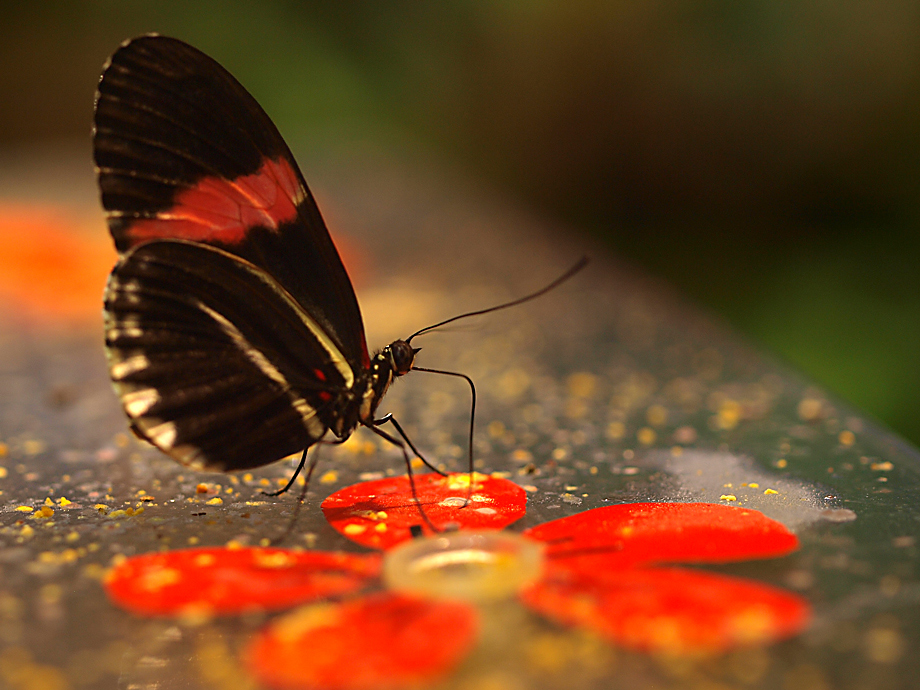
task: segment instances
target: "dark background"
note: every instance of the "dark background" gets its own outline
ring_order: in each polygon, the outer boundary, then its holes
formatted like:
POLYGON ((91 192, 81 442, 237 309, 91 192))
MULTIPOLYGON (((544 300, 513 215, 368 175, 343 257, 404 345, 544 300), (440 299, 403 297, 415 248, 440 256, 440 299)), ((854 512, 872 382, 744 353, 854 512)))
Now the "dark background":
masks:
POLYGON ((34 144, 88 138, 93 91, 102 63, 123 39, 152 30, 185 39, 219 60, 255 94, 301 157, 326 148, 433 160, 507 198, 602 238, 618 253, 725 316, 738 330, 790 361, 814 378, 920 444, 920 229, 920 4, 913 0, 805 3, 704 1, 644 2, 507 0, 490 2, 140 2, 105 0, 81 3, 5 3, 0 12, 0 151, 22 151, 34 144))

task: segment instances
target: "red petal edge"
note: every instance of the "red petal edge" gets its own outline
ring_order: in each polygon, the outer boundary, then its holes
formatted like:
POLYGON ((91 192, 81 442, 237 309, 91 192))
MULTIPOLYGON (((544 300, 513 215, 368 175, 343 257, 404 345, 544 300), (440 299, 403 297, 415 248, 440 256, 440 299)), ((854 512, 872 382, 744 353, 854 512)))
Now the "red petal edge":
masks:
POLYGON ((266 686, 277 689, 320 688, 327 690, 384 690, 433 683, 448 675, 467 654, 475 642, 478 624, 475 610, 464 604, 422 599, 389 593, 383 593, 338 604, 321 604, 302 608, 276 620, 259 634, 248 649, 247 659, 251 672, 266 686))
POLYGON ((696 503, 638 503, 607 506, 590 510, 543 524, 525 531, 525 535, 547 544, 547 557, 555 562, 569 561, 578 571, 641 566, 658 563, 716 563, 782 556, 796 550, 799 544, 796 536, 783 525, 754 510, 716 504, 696 503))
MULTIPOLYGON (((333 528, 354 542, 376 549, 388 549, 411 538, 410 527, 418 526, 427 534, 432 533, 419 512, 408 477, 399 476, 356 484, 333 493, 322 504, 324 515, 333 528)), ((471 503, 464 507, 469 485, 469 474, 452 474, 446 477, 432 473, 415 476, 418 498, 429 520, 439 529, 454 527, 476 530, 504 528, 523 516, 526 508, 526 494, 522 488, 507 479, 475 473, 471 503)))
POLYGON ((606 573, 603 577, 547 578, 522 593, 523 603, 560 624, 586 628, 617 644, 637 651, 670 654, 692 654, 724 652, 734 647, 769 643, 800 633, 810 621, 810 608, 802 598, 767 585, 719 575, 675 568, 638 568, 606 573))
POLYGON ((137 614, 148 616, 201 615, 231 615, 254 610, 276 610, 326 597, 355 592, 380 575, 380 557, 375 554, 365 555, 319 552, 299 552, 266 548, 202 548, 147 554, 129 558, 112 569, 107 576, 105 586, 108 595, 118 605, 137 614))

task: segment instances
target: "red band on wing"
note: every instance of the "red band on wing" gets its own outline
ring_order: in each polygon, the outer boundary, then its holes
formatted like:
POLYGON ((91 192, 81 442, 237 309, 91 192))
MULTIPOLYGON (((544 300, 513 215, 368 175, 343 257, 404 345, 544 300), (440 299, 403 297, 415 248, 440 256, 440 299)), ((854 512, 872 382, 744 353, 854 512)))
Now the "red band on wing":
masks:
POLYGON ((152 239, 183 239, 195 241, 234 244, 242 242, 251 228, 258 226, 276 230, 282 224, 297 217, 297 206, 304 198, 304 193, 296 173, 285 159, 276 161, 268 160, 256 173, 229 180, 213 177, 204 178, 193 188, 178 194, 172 207, 158 213, 157 217, 136 222, 127 231, 134 245, 152 239))

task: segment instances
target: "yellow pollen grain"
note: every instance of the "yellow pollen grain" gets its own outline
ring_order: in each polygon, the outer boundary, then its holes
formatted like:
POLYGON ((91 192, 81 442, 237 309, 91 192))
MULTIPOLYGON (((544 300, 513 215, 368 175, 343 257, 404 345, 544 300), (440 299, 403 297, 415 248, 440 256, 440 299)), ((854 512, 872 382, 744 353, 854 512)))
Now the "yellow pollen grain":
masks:
POLYGON ((366 526, 358 523, 350 523, 343 528, 343 532, 347 535, 352 535, 352 536, 361 534, 365 532, 367 528, 366 526))
MULTIPOLYGON (((471 476, 467 473, 454 475, 447 478, 447 487, 452 490, 467 488, 471 486, 471 476)), ((476 483, 480 483, 485 480, 487 476, 478 472, 473 472, 472 479, 473 485, 475 488, 476 483)))
POLYGON ((722 402, 718 410, 716 417, 716 422, 717 428, 724 430, 730 430, 736 427, 741 417, 742 408, 740 404, 734 400, 729 399, 722 402))
POLYGON ((804 421, 813 421, 819 418, 823 412, 823 403, 820 399, 812 398, 803 398, 799 403, 797 407, 798 416, 804 421))
POLYGON ((527 463, 533 461, 533 455, 529 450, 519 448, 512 451, 511 456, 512 461, 520 463, 527 463))
POLYGON ((339 619, 337 606, 331 603, 323 603, 301 608, 274 621, 273 626, 273 635, 280 645, 291 646, 308 632, 319 628, 335 626, 339 619))
POLYGON ((596 375, 586 372, 577 372, 568 377, 567 383, 568 395, 579 398, 589 398, 593 397, 597 389, 598 380, 596 375))
POLYGON ((637 431, 637 440, 642 445, 649 446, 655 443, 657 436, 656 432, 649 427, 643 427, 637 431))
POLYGON ((40 440, 28 440, 23 443, 23 449, 27 455, 33 456, 42 453, 45 449, 45 442, 40 440))
POLYGON ((851 431, 845 430, 840 432, 838 436, 838 440, 841 445, 845 447, 849 447, 855 444, 855 434, 851 431))
POLYGON ((356 435, 351 435, 348 439, 341 443, 339 447, 346 451, 356 454, 360 453, 361 447, 363 441, 356 435))
POLYGON ((771 489, 767 488, 769 489, 764 490, 764 494, 767 495, 775 495, 779 493, 778 491, 771 489))
POLYGON ((258 567, 269 569, 282 569, 292 567, 296 562, 292 555, 284 552, 274 552, 268 553, 257 551, 253 553, 253 560, 258 567))
POLYGON ((175 569, 163 567, 150 570, 140 576, 139 584, 142 589, 151 592, 155 592, 167 587, 181 582, 182 578, 181 572, 175 569))
POLYGON ((210 499, 205 503, 208 505, 222 505, 223 503, 223 499, 219 497, 215 497, 210 499))
POLYGON ((22 506, 18 506, 15 510, 21 512, 27 513, 31 513, 34 509, 33 508, 29 506, 21 505, 22 506))
POLYGON ((735 495, 729 494, 724 494, 720 496, 720 500, 728 501, 730 502, 737 501, 737 499, 735 495))
POLYGON ((646 420, 650 426, 662 426, 667 422, 668 416, 668 411, 663 405, 659 405, 651 405, 646 411, 646 420))
POLYGON ((626 430, 625 423, 618 421, 614 421, 607 425, 606 434, 607 438, 611 440, 620 440, 625 436, 626 430))
POLYGON ((338 473, 334 470, 329 470, 322 475, 319 480, 321 484, 329 484, 336 483, 339 478, 338 473))
POLYGON ((504 434, 506 430, 505 424, 500 421, 493 421, 488 424, 487 430, 488 434, 491 438, 496 439, 501 438, 504 434))

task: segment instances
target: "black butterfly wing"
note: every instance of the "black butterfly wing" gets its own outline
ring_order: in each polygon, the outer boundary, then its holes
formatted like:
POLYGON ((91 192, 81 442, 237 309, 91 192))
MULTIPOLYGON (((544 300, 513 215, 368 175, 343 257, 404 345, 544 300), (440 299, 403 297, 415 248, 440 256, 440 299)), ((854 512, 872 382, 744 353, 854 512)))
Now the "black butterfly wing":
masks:
POLYGON ((261 466, 307 447, 322 437, 332 423, 337 396, 354 385, 354 373, 345 356, 315 320, 266 271, 227 252, 203 244, 180 241, 158 241, 144 244, 124 254, 111 274, 105 296, 106 341, 111 377, 135 432, 181 462, 198 469, 231 470, 261 466))
POLYGON ((367 367, 369 360, 360 311, 349 279, 314 200, 291 153, 272 121, 240 83, 214 60, 180 40, 150 34, 127 42, 112 56, 99 83, 94 122, 94 156, 102 198, 112 236, 120 254, 151 239, 180 239, 199 242, 223 249, 263 269, 317 321, 352 365, 367 367))

